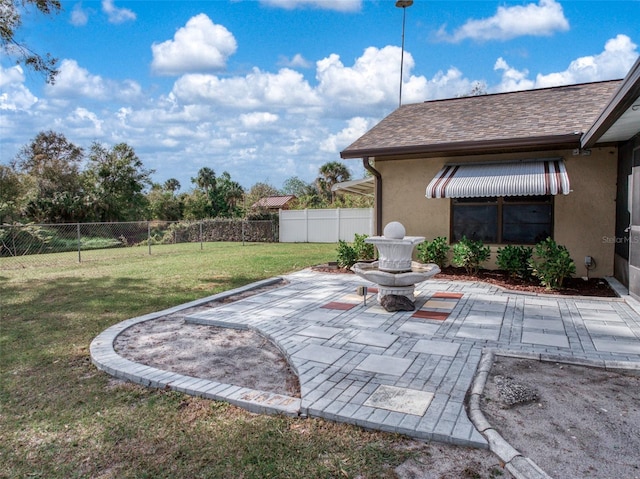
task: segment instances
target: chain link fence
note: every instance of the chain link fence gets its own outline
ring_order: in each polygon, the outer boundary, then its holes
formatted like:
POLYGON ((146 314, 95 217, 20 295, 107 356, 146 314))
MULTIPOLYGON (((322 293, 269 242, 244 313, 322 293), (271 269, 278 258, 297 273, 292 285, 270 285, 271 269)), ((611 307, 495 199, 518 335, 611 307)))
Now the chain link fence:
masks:
POLYGON ((196 248, 204 249, 206 243, 223 241, 238 242, 279 242, 278 220, 237 220, 213 219, 188 222, 141 221, 137 222, 58 224, 0 225, 0 270, 22 268, 29 266, 76 263, 81 262, 107 260, 125 255, 175 254, 179 249, 170 245, 189 244, 196 248))

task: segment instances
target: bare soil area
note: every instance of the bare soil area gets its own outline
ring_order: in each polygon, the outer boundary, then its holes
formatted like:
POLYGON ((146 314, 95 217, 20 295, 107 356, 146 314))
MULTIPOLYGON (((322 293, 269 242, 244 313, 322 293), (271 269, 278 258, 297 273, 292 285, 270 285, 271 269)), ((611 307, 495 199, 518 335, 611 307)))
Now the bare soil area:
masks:
POLYGON ((640 375, 624 372, 614 372, 588 367, 497 356, 485 388, 481 407, 489 423, 517 450, 531 459, 551 476, 557 478, 615 478, 640 479, 640 375), (523 402, 519 404, 513 396, 523 396, 523 402))

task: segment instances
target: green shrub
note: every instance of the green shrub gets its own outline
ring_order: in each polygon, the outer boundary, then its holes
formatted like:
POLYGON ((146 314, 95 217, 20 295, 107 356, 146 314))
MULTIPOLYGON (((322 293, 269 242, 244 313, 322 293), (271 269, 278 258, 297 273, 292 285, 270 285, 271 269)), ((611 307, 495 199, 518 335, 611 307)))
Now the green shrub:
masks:
POLYGON ((576 269, 575 264, 565 246, 559 245, 549 237, 535 245, 533 257, 529 260, 529 264, 532 270, 532 274, 539 279, 542 285, 549 289, 554 289, 561 288, 565 279, 575 273, 576 269))
POLYGON ((489 259, 490 255, 490 247, 485 245, 480 241, 471 240, 463 236, 460 241, 453 246, 453 255, 452 262, 455 266, 464 267, 467 273, 473 275, 477 274, 481 264, 489 259))
POLYGON ((357 234, 356 232, 353 244, 353 249, 355 250, 356 254, 358 260, 371 260, 375 258, 375 248, 373 244, 367 243, 366 244, 365 239, 369 236, 365 234, 357 234))
POLYGON ((529 261, 532 256, 532 248, 528 247, 511 245, 508 245, 503 248, 499 248, 497 251, 497 263, 498 267, 506 271, 510 277, 519 277, 526 280, 530 279, 532 273, 529 261))
POLYGON ((337 262, 340 267, 345 268, 350 268, 358 261, 358 256, 356 250, 346 242, 340 239, 338 243, 337 254, 337 262))
POLYGON ((450 247, 448 244, 446 237, 436 237, 434 240, 421 243, 416 247, 418 260, 423 263, 433 263, 439 266, 441 269, 445 267, 447 262, 450 247))

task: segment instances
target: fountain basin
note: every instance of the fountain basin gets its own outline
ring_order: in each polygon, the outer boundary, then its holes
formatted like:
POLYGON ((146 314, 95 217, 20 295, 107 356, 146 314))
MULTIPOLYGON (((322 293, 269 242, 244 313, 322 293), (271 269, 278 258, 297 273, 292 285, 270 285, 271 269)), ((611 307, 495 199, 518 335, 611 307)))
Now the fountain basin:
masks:
POLYGON ((406 236, 400 239, 388 238, 384 236, 374 236, 365 239, 365 242, 375 245, 379 254, 378 269, 382 271, 397 273, 411 272, 414 263, 411 259, 413 250, 416 245, 424 242, 425 237, 413 236, 406 236))
POLYGON ((434 264, 425 264, 409 260, 409 270, 402 272, 390 272, 380 269, 380 261, 370 263, 358 262, 350 269, 359 276, 378 285, 378 300, 387 295, 397 295, 406 296, 410 301, 415 301, 414 291, 416 283, 422 282, 440 272, 440 268, 434 264))

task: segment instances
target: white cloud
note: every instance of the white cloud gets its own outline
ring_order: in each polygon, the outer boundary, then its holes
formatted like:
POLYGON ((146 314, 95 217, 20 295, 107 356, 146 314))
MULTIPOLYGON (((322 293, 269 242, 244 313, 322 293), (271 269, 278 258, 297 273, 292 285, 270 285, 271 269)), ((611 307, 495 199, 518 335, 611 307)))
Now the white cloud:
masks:
POLYGON ((500 83, 492 90, 500 92, 550 87, 623 78, 628 72, 638 56, 637 45, 633 43, 629 37, 621 34, 607 41, 603 52, 595 55, 581 57, 571 62, 566 70, 544 74, 539 72, 534 80, 528 78, 529 73, 527 69, 520 70, 510 67, 502 57, 497 60, 494 67, 495 71, 502 71, 502 78, 500 83))
POLYGON ((75 4, 71 12, 70 23, 75 26, 83 26, 88 23, 89 15, 89 10, 82 7, 82 2, 75 4))
POLYGON ((533 3, 508 7, 500 6, 494 16, 480 20, 473 19, 469 20, 452 34, 447 34, 443 26, 438 35, 441 40, 453 42, 459 42, 465 39, 470 39, 482 41, 491 40, 507 40, 521 36, 549 36, 556 32, 568 31, 569 23, 565 16, 561 4, 553 0, 540 0, 538 4, 533 3))
POLYGON ((101 76, 92 74, 86 69, 82 67, 74 60, 65 59, 61 62, 55 84, 50 84, 46 85, 45 90, 48 95, 55 98, 68 99, 83 97, 99 100, 117 99, 125 101, 132 101, 141 95, 141 88, 139 84, 132 80, 126 80, 122 82, 117 82, 110 80, 105 80, 101 76))
POLYGON ((258 128, 277 122, 279 117, 277 115, 267 112, 255 112, 251 113, 245 114, 240 115, 240 120, 244 127, 250 129, 254 129, 258 128))
POLYGON ((496 62, 494 66, 494 71, 502 71, 502 78, 500 84, 493 89, 497 92, 502 92, 526 90, 531 89, 535 87, 535 82, 527 78, 529 72, 526 69, 521 71, 509 66, 501 56, 496 62))
POLYGON ((294 57, 290 59, 285 56, 279 56, 278 66, 284 67, 295 68, 309 68, 314 64, 306 60, 301 54, 297 53, 294 57))
POLYGON ((343 12, 349 12, 360 11, 362 7, 362 0, 259 0, 264 4, 269 6, 291 10, 298 8, 314 8, 328 10, 333 10, 343 12))
POLYGON ((273 109, 290 108, 295 109, 319 105, 319 100, 317 95, 301 74, 290 69, 282 69, 275 74, 263 72, 255 67, 252 72, 244 77, 220 78, 214 75, 194 74, 184 75, 175 82, 172 93, 183 103, 204 103, 221 105, 233 108, 254 110, 258 108, 268 107, 273 109))
POLYGON ((93 140, 93 139, 102 137, 105 133, 103 129, 104 121, 100 119, 96 113, 92 112, 85 108, 81 107, 77 107, 65 117, 61 118, 56 121, 56 130, 67 131, 74 137, 79 137, 93 140))
MULTIPOLYGON (((390 99, 398 96, 401 51, 399 47, 387 46, 381 49, 374 47, 367 48, 361 57, 357 58, 352 66, 344 66, 338 54, 332 54, 316 63, 316 77, 319 83, 318 91, 326 100, 329 104, 337 105, 349 114, 358 111, 362 114, 364 109, 378 109, 381 105, 390 105, 390 99)), ((405 51, 404 59, 405 65, 404 72, 404 84, 410 84, 417 80, 409 75, 414 66, 414 61, 412 55, 405 51)))
POLYGON ((38 98, 31 93, 24 85, 25 78, 23 70, 21 66, 17 65, 8 68, 4 68, 0 65, 0 100, 0 110, 16 111, 21 110, 27 110, 33 105, 38 102, 38 98))
POLYGON ((168 40, 161 43, 155 43, 151 46, 153 55, 152 68, 156 73, 163 75, 178 75, 191 72, 219 71, 225 68, 227 59, 236 52, 237 46, 235 38, 224 26, 214 24, 206 14, 200 14, 191 18, 184 27, 180 28, 176 33, 173 40, 168 40))
POLYGON ((334 134, 330 134, 325 140, 321 142, 320 147, 321 151, 338 154, 342 150, 348 146, 361 136, 372 127, 374 126, 375 122, 370 119, 368 119, 361 117, 355 117, 348 120, 347 126, 340 131, 334 134))
POLYGON ((136 14, 132 10, 125 8, 120 8, 116 7, 113 0, 102 0, 102 8, 103 12, 107 15, 108 21, 113 24, 118 24, 123 23, 129 21, 134 21, 136 18, 136 14))
POLYGON ((581 57, 571 62, 566 71, 548 74, 538 74, 536 78, 536 87, 543 87, 572 84, 614 79, 622 78, 626 75, 638 56, 637 45, 633 43, 628 36, 620 34, 606 42, 603 52, 596 55, 581 57))

